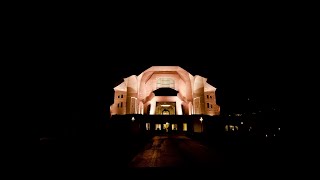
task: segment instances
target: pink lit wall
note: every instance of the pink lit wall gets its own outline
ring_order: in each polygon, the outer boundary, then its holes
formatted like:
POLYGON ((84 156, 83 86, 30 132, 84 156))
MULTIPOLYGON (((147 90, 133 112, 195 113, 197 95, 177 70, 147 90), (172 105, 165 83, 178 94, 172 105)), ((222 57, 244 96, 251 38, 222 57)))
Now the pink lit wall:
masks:
POLYGON ((110 107, 110 111, 111 115, 118 114, 146 114, 148 110, 148 105, 150 105, 150 114, 155 114, 156 102, 176 102, 176 114, 181 116, 183 112, 190 115, 197 114, 218 115, 220 112, 220 108, 216 103, 216 99, 215 94, 216 88, 206 82, 208 80, 198 75, 194 76, 178 66, 153 66, 140 74, 139 76, 133 75, 127 78, 124 78, 124 82, 114 88, 115 94, 114 102, 110 107), (153 91, 164 86, 171 88, 179 92, 176 96, 154 96, 153 91))

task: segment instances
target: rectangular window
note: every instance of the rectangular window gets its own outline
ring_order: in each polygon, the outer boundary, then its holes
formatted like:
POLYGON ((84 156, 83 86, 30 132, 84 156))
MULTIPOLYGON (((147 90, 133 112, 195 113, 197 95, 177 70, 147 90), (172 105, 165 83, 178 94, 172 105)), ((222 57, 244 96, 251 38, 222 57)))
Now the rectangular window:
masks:
POLYGON ((187 123, 183 123, 183 131, 187 131, 187 123))
POLYGON ((123 103, 122 101, 120 107, 123 107, 123 103))
POLYGON ((121 98, 123 98, 123 95, 121 95, 121 98))
POLYGON ((155 124, 155 130, 161 130, 161 124, 155 124))
POLYGON ((177 126, 178 128, 177 124, 172 124, 172 130, 178 130, 178 129, 177 126))
POLYGON ((207 103, 207 108, 209 108, 209 103, 207 103))
POLYGON ((235 130, 234 126, 233 125, 229 125, 229 129, 233 131, 235 130))
POLYGON ((157 89, 160 88, 175 88, 175 83, 173 79, 169 78, 159 78, 157 81, 157 89))
POLYGON ((146 123, 146 130, 150 130, 150 123, 146 123))

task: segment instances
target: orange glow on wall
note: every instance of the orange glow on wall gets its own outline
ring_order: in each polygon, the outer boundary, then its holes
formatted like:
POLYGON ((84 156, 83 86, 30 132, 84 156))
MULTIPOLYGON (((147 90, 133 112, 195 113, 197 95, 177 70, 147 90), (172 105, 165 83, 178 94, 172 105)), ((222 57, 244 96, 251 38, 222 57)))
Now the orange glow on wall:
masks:
POLYGON ((199 75, 194 76, 185 70, 178 66, 153 66, 136 76, 135 74, 123 79, 125 80, 114 88, 114 102, 110 107, 110 111, 111 115, 120 114, 148 114, 152 115, 155 114, 157 102, 174 102, 176 105, 175 115, 190 115, 194 114, 219 115, 220 111, 220 106, 216 104, 215 87, 207 83, 207 79, 199 75), (170 88, 179 92, 176 96, 157 96, 152 92, 160 88, 170 88), (121 107, 117 104, 122 104, 121 107))

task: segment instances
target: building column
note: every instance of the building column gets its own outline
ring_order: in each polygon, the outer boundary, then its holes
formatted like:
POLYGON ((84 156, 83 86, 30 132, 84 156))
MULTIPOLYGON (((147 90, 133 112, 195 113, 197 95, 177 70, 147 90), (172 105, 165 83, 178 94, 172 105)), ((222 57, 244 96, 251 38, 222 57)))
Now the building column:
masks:
POLYGON ((144 106, 142 102, 143 101, 139 101, 139 105, 138 108, 139 106, 138 113, 143 115, 144 113, 144 106))
POLYGON ((189 111, 189 115, 192 115, 193 113, 193 107, 191 102, 188 103, 189 111))
POLYGON ((176 101, 176 112, 177 110, 176 114, 178 115, 182 115, 182 112, 181 101, 182 100, 178 99, 176 101))
POLYGON ((154 99, 150 101, 150 106, 151 104, 150 111, 150 115, 154 115, 155 114, 156 106, 156 102, 154 99))

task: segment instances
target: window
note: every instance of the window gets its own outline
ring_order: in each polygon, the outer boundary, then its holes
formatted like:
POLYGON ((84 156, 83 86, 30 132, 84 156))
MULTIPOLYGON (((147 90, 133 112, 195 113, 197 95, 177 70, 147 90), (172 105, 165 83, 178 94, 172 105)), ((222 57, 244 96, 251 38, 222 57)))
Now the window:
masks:
POLYGON ((209 108, 209 103, 207 103, 207 108, 209 108))
POLYGON ((169 78, 159 78, 157 81, 157 88, 175 88, 175 84, 173 79, 169 78))
POLYGON ((155 124, 155 130, 161 130, 161 124, 155 124))
POLYGON ((122 93, 121 98, 123 98, 123 94, 122 93))
POLYGON ((207 98, 209 98, 209 95, 207 95, 207 98))
POLYGON ((229 125, 230 130, 234 131, 235 129, 233 125, 229 125))
POLYGON ((172 124, 171 127, 172 125, 172 130, 178 130, 177 126, 178 128, 177 124, 172 124))
POLYGON ((232 131, 237 131, 239 129, 238 126, 230 125, 229 124, 229 129, 232 131))
POLYGON ((123 103, 122 101, 120 107, 123 107, 123 103))
POLYGON ((187 123, 183 123, 183 131, 187 131, 187 123))
POLYGON ((229 127, 228 129, 228 125, 225 125, 225 131, 228 131, 229 127))
POLYGON ((146 123, 146 130, 150 130, 150 123, 146 123))

